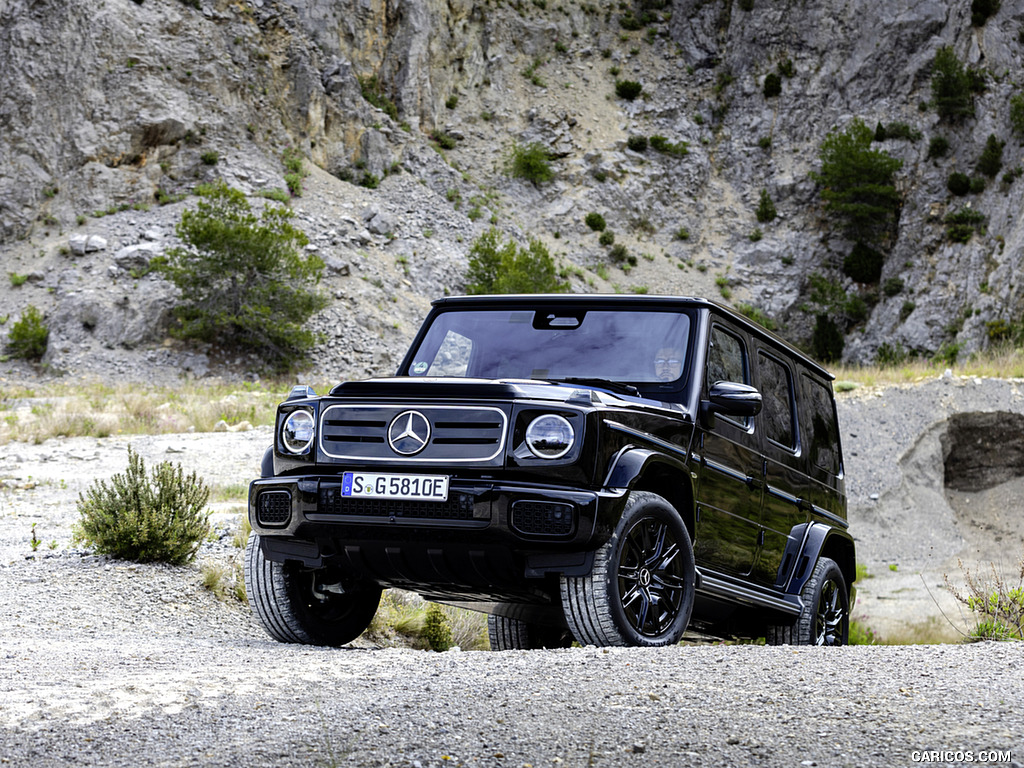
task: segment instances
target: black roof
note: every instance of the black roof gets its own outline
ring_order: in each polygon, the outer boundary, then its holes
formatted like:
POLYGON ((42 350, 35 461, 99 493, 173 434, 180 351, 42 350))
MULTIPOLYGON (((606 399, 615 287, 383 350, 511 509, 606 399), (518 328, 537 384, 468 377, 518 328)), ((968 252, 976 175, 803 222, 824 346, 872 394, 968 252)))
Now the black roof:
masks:
POLYGON ((604 307, 617 309, 690 308, 712 310, 729 316, 735 323, 783 348, 789 353, 829 380, 835 377, 815 360, 789 342, 728 306, 706 298, 643 294, 639 295, 611 294, 502 294, 498 295, 466 295, 442 297, 432 301, 432 306, 438 309, 479 307, 484 308, 508 307, 513 308, 535 308, 539 306, 604 307))

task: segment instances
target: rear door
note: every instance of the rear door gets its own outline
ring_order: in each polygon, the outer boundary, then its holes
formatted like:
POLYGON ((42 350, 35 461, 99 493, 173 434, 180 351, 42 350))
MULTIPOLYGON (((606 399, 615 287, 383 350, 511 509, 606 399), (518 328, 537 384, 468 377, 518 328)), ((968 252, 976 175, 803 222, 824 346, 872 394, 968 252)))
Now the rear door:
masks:
MULTIPOLYGON (((754 419, 719 415, 711 428, 703 428, 698 439, 697 452, 700 456, 697 492, 697 520, 694 547, 697 564, 730 575, 745 576, 750 573, 758 547, 763 480, 763 469, 754 419)), ((751 384, 750 348, 746 335, 715 320, 710 330, 706 369, 702 390, 702 399, 707 400, 711 385, 720 380, 751 384)))

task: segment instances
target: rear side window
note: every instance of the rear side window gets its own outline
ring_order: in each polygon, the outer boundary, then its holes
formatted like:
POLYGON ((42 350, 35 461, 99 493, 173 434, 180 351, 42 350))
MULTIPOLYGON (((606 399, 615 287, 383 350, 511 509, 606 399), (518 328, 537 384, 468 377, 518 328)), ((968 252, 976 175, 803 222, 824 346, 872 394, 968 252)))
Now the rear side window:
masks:
POLYGON ((759 380, 763 403, 761 414, 764 432, 771 441, 791 451, 797 448, 796 434, 795 401, 792 376, 787 366, 762 352, 758 356, 759 368, 759 380))
POLYGON ((805 436, 811 462, 833 475, 839 476, 840 470, 839 435, 834 404, 830 390, 805 374, 804 378, 810 424, 805 424, 805 436))

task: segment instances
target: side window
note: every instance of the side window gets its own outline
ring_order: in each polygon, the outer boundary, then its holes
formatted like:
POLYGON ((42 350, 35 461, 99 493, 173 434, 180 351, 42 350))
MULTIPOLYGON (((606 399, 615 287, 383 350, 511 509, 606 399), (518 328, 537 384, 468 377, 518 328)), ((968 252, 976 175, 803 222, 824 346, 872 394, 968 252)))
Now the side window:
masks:
POLYGON ((795 450, 797 446, 794 407, 793 379, 787 366, 762 352, 758 356, 760 389, 763 402, 761 414, 763 429, 769 440, 789 450, 795 450))
POLYGON ((808 376, 804 376, 808 396, 809 424, 805 425, 806 437, 811 462, 833 475, 838 475, 840 470, 839 435, 833 399, 829 389, 808 376))
MULTIPOLYGON (((707 388, 720 381, 728 381, 746 384, 750 383, 747 355, 743 341, 737 336, 718 326, 713 326, 707 360, 706 383, 707 388)), ((733 418, 720 415, 719 417, 747 428, 750 426, 751 418, 733 418)))

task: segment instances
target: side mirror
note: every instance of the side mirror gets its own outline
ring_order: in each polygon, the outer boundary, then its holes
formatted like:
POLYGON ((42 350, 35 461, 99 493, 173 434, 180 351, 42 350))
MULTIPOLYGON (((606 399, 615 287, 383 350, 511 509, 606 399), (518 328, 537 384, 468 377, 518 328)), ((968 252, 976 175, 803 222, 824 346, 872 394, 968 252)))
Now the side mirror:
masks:
POLYGON ((756 388, 745 384, 727 381, 719 381, 712 385, 709 392, 709 400, 701 402, 701 414, 709 425, 713 422, 714 414, 743 418, 752 417, 758 414, 762 408, 762 397, 756 388))

